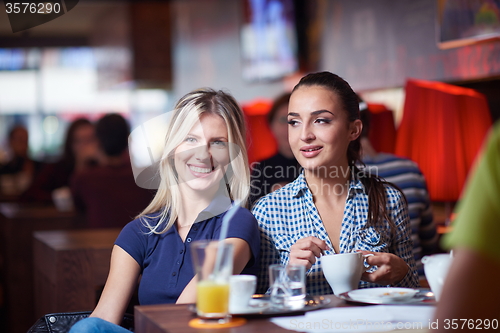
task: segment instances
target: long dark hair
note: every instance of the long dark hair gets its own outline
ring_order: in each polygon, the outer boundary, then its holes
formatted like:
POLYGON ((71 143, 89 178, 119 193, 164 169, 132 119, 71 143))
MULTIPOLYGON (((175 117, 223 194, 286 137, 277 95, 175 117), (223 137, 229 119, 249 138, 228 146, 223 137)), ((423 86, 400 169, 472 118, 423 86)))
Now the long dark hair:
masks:
MULTIPOLYGON (((347 151, 347 158, 349 166, 353 174, 357 175, 367 191, 369 202, 367 226, 374 226, 384 218, 390 223, 392 231, 395 232, 395 224, 388 214, 386 208, 387 201, 386 197, 385 186, 391 186, 399 190, 396 186, 383 180, 377 176, 358 168, 357 165, 364 165, 360 158, 361 154, 361 148, 360 137, 350 142, 347 151)), ((342 109, 346 112, 348 121, 352 122, 360 118, 359 103, 359 99, 357 95, 346 81, 339 76, 329 72, 318 72, 305 75, 294 88, 292 94, 298 89, 303 86, 319 86, 327 89, 336 94, 340 100, 342 109)))

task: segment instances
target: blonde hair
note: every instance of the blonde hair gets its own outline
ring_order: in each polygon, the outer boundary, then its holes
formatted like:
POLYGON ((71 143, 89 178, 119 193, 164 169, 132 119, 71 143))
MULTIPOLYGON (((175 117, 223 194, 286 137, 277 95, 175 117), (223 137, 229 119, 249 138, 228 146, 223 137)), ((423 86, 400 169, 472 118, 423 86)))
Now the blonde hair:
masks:
POLYGON ((179 189, 177 175, 173 161, 173 156, 176 149, 183 141, 197 121, 205 114, 212 114, 220 116, 224 121, 228 130, 229 154, 230 162, 223 178, 231 199, 240 201, 246 206, 250 188, 250 176, 246 145, 245 123, 243 113, 236 101, 231 95, 220 90, 216 91, 209 88, 201 88, 193 91, 183 96, 176 104, 165 139, 165 146, 159 166, 160 184, 156 194, 152 201, 139 216, 152 233, 159 234, 164 233, 172 227, 178 217, 178 210, 181 204, 181 195, 179 189), (156 219, 150 215, 157 212, 160 214, 157 223, 151 224, 156 219))

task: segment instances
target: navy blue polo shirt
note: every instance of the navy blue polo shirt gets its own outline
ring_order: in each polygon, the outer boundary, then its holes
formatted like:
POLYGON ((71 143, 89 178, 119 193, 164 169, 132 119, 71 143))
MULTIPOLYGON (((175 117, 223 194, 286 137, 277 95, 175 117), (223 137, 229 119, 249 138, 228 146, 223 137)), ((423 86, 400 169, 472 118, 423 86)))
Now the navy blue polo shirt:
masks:
MULTIPOLYGON (((138 292, 140 305, 170 303, 175 303, 185 287, 195 275, 192 260, 190 244, 194 241, 208 239, 218 239, 225 211, 216 215, 209 211, 210 205, 206 210, 202 211, 197 220, 192 226, 183 243, 175 226, 171 227, 168 231, 162 234, 148 234, 149 230, 139 218, 125 225, 115 243, 133 257, 140 264, 142 277, 140 283, 138 292)), ((251 212, 240 207, 233 217, 228 227, 227 238, 239 238, 245 240, 250 246, 252 258, 241 274, 256 274, 258 268, 260 245, 260 235, 257 222, 251 212)), ((155 221, 159 220, 159 216, 150 222, 153 226, 155 221)))

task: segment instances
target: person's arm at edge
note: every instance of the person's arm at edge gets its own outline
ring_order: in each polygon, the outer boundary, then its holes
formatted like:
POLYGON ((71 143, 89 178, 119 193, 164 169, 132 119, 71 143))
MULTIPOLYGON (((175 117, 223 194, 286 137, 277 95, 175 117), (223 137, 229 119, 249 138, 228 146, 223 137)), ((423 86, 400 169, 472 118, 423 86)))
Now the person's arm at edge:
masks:
MULTIPOLYGON (((498 195, 500 187, 500 174, 498 167, 500 163, 500 122, 497 122, 485 141, 481 154, 473 168, 469 177, 457 209, 457 217, 453 223, 453 230, 445 236, 442 243, 443 247, 454 251, 454 258, 449 270, 436 311, 435 316, 440 322, 449 319, 472 319, 476 325, 475 319, 500 319, 500 312, 497 305, 500 294, 497 281, 500 273, 500 260, 498 240, 500 209, 498 202, 498 195)), ((440 329, 444 328, 441 324, 440 329)))
POLYGON ((474 327, 478 328, 476 319, 490 320, 499 319, 500 312, 497 305, 500 294, 500 288, 496 287, 498 284, 498 276, 500 276, 500 261, 491 258, 480 252, 463 247, 454 250, 455 257, 448 273, 436 312, 434 321, 438 320, 439 328, 438 332, 445 332, 445 320, 462 319, 467 319, 474 320, 474 327))

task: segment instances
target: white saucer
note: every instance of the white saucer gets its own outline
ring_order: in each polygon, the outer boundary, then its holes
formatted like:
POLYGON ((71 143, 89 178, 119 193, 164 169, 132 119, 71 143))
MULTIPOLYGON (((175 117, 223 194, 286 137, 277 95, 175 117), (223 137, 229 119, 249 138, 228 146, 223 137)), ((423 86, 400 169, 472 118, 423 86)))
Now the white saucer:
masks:
POLYGON ((244 309, 242 309, 239 311, 231 312, 232 315, 240 315, 253 314, 260 313, 270 307, 270 303, 268 300, 260 299, 253 299, 251 300, 250 301, 249 306, 244 309))

